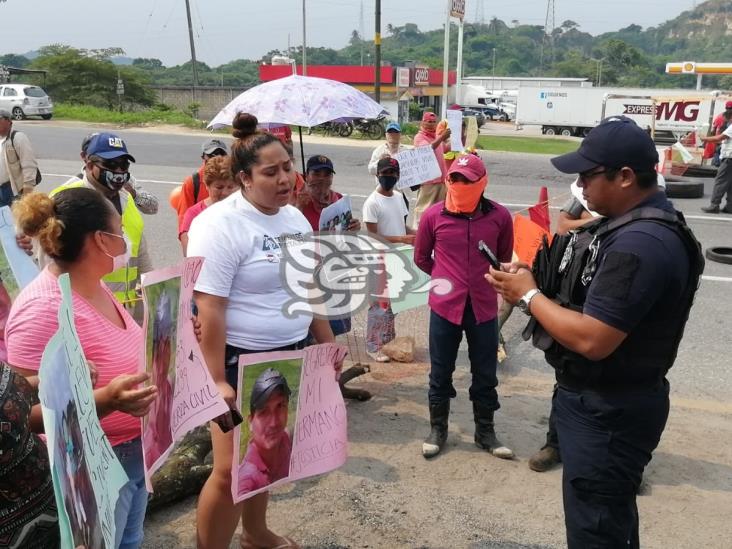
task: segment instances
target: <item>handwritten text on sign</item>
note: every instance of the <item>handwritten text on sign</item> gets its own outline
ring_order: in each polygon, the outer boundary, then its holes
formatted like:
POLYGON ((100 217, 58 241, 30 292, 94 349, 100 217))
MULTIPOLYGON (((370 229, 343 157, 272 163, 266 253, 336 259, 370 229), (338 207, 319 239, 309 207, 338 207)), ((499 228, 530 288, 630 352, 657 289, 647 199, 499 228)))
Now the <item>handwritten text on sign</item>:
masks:
POLYGON ((396 189, 402 189, 422 184, 423 183, 441 177, 441 171, 433 150, 430 145, 402 151, 394 155, 400 165, 400 178, 396 189))
MULTIPOLYGON (((309 347, 302 351, 294 351, 241 355, 237 398, 238 406, 246 423, 236 428, 232 466, 232 495, 235 503, 279 485, 330 471, 344 464, 347 456, 347 413, 335 374, 335 365, 343 360, 347 350, 335 344, 324 344, 309 347), (271 453, 263 458, 260 442, 264 434, 258 427, 258 414, 269 405, 260 402, 261 408, 252 408, 252 401, 249 397, 261 376, 266 376, 272 369, 286 378, 293 398, 297 395, 293 423, 288 416, 286 432, 276 435, 281 440, 292 441, 288 444, 281 444, 277 453, 271 453), (260 473, 263 460, 269 473, 265 476, 260 473), (285 470, 276 474, 283 464, 285 470)), ((274 433, 275 427, 271 425, 267 433, 274 433)), ((281 422, 276 429, 286 429, 281 422)), ((286 414, 292 417, 293 409, 286 414)), ((267 403, 273 396, 270 392, 267 403)))
POLYGON ((115 533, 115 509, 120 489, 127 483, 128 479, 105 434, 98 419, 89 370, 75 328, 69 275, 61 275, 58 280, 63 297, 58 316, 59 329, 47 345, 41 360, 39 393, 59 514, 59 525, 63 547, 114 547, 115 533))
POLYGON ((142 281, 145 310, 143 329, 145 340, 140 359, 139 369, 150 374, 150 382, 157 387, 158 395, 143 423, 143 451, 147 488, 152 492, 151 475, 163 465, 177 440, 191 430, 227 412, 228 407, 221 397, 210 374, 195 336, 192 320, 192 300, 194 287, 204 261, 201 257, 186 258, 182 264, 143 275, 142 281))

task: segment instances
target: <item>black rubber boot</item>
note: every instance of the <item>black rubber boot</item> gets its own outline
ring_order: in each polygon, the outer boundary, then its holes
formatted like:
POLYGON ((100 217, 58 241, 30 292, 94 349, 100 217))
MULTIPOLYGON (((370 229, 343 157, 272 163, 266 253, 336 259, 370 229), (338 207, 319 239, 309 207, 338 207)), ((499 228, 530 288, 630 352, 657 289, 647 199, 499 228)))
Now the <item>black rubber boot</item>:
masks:
POLYGON ((440 453, 447 439, 448 427, 448 421, 450 406, 450 400, 429 405, 430 421, 431 430, 429 435, 423 443, 422 450, 423 457, 428 458, 434 457, 440 453))
POLYGON ((473 401, 473 407, 475 426, 475 434, 474 438, 476 446, 489 452, 495 456, 504 459, 512 459, 514 455, 513 451, 505 446, 497 439, 494 428, 494 410, 493 410, 473 401))

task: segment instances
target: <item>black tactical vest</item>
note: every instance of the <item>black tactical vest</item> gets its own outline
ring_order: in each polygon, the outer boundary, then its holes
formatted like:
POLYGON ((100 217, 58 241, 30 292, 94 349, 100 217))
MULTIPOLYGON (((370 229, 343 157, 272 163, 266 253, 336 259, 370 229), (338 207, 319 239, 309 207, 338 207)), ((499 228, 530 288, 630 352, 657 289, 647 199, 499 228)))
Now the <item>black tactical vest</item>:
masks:
POLYGON ((538 286, 545 295, 563 307, 578 311, 582 310, 587 290, 597 270, 600 245, 609 234, 628 224, 641 220, 659 223, 672 229, 683 242, 689 257, 689 276, 673 314, 662 322, 642 324, 642 329, 633 330, 611 355, 600 361, 592 361, 564 347, 552 338, 532 316, 523 334, 524 339, 532 338, 534 346, 544 351, 547 362, 556 369, 557 381, 569 387, 603 389, 650 385, 660 380, 674 363, 683 332, 704 267, 704 260, 700 245, 689 228, 680 212, 672 213, 660 209, 647 207, 635 209, 615 219, 603 218, 591 221, 581 228, 566 235, 556 236, 550 246, 543 246, 537 255, 533 270, 538 286))

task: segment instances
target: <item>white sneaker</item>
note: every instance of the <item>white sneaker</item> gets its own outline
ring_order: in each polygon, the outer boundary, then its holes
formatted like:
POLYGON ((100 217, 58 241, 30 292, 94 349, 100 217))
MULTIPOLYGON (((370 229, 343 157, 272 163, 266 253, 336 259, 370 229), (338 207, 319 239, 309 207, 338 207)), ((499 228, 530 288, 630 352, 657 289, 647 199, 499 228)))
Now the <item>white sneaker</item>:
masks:
POLYGON ((368 353, 372 360, 379 363, 386 363, 390 362, 390 358, 386 355, 379 351, 380 352, 372 353, 368 353))

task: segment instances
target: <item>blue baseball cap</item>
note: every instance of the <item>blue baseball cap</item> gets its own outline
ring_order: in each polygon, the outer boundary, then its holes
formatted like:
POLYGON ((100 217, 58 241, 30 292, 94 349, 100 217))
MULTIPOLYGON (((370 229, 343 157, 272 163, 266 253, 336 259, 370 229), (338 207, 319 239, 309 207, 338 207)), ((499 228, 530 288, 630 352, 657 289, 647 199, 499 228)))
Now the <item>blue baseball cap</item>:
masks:
POLYGON ((401 133, 401 129, 399 124, 396 122, 390 122, 386 127, 385 131, 388 132, 392 131, 401 133))
POLYGON ((88 156, 96 156, 106 160, 116 159, 122 157, 127 157, 130 161, 135 162, 134 158, 128 151, 125 142, 117 135, 110 133, 100 133, 93 136, 88 145, 86 152, 88 156))
POLYGON ((628 167, 637 172, 653 171, 659 159, 655 144, 647 131, 641 128, 630 118, 623 116, 612 116, 602 120, 599 125, 592 129, 585 138, 577 151, 550 159, 555 168, 564 173, 571 174, 583 173, 600 166, 611 168, 617 168, 628 167))

